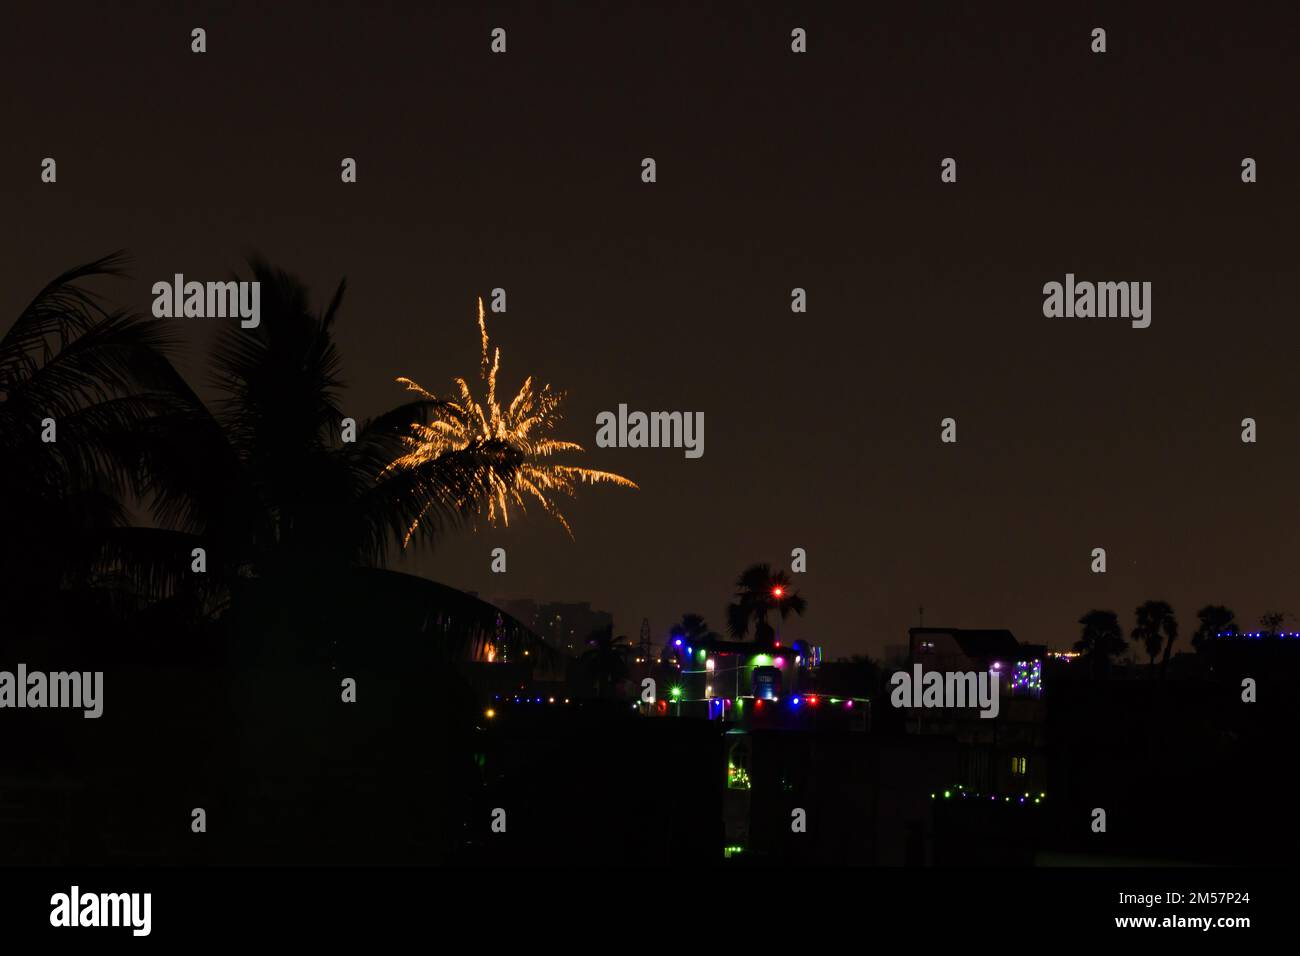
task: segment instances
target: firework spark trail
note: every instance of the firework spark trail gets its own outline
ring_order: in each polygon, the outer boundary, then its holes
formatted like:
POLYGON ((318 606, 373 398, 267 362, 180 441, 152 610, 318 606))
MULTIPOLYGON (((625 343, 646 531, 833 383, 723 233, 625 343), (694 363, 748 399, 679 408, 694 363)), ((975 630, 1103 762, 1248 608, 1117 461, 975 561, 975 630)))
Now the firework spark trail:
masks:
MULTIPOLYGON (((618 474, 578 466, 558 464, 549 460, 556 453, 585 451, 581 445, 548 437, 561 419, 559 408, 565 396, 546 385, 537 390, 529 376, 504 411, 497 400, 497 379, 500 368, 500 349, 491 350, 482 298, 478 298, 478 322, 481 338, 480 378, 486 387, 485 403, 476 401, 469 383, 460 378, 453 379, 459 397, 456 401, 441 399, 409 378, 399 377, 396 381, 420 396, 439 403, 430 424, 415 422, 403 440, 405 451, 384 470, 416 468, 449 452, 461 451, 493 441, 503 442, 523 459, 511 477, 505 478, 489 465, 484 465, 481 477, 488 490, 486 505, 488 523, 508 525, 510 505, 526 513, 525 498, 532 498, 573 537, 572 530, 553 499, 559 494, 574 498, 578 485, 605 483, 636 489, 636 483, 618 474)), ((428 508, 421 511, 406 533, 402 546, 408 543, 428 508)))

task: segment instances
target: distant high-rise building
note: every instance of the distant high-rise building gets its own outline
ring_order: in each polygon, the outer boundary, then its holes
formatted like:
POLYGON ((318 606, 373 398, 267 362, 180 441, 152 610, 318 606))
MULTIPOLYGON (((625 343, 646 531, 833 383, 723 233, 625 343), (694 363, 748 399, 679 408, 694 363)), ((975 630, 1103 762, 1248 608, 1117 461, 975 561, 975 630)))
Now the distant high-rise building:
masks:
POLYGON ((574 656, 579 655, 585 650, 588 637, 596 631, 613 627, 613 616, 608 612, 593 609, 589 602, 555 602, 543 603, 527 598, 499 599, 493 603, 526 625, 555 649, 574 656))

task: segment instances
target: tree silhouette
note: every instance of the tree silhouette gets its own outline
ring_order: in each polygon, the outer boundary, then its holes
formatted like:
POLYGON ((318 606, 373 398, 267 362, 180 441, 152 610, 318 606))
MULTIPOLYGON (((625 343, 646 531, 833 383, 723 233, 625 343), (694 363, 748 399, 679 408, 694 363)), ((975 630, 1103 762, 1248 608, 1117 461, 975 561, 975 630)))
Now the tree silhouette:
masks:
MULTIPOLYGON (((91 627, 62 627, 61 632, 87 631, 146 613, 185 626, 225 620, 234 593, 259 580, 281 605, 257 608, 286 620, 302 609, 328 621, 340 600, 332 585, 345 583, 373 591, 374 577, 343 580, 353 570, 384 567, 414 523, 419 525, 412 546, 425 546, 480 511, 487 491, 515 478, 517 453, 488 436, 410 468, 387 469, 402 452, 411 427, 438 411, 439 401, 420 398, 356 426, 355 441, 344 441, 343 382, 333 332, 346 289, 341 282, 323 311, 312 312, 307 289, 297 279, 259 259, 251 262, 252 279, 261 283, 261 323, 249 330, 230 322, 218 335, 210 367, 217 397, 209 408, 170 364, 172 340, 165 321, 105 307, 85 282, 124 274, 121 254, 71 269, 43 287, 0 339, 0 444, 7 466, 0 470, 0 584, 8 633, 53 632, 55 622, 82 615, 91 627)), ((393 578, 412 594, 409 604, 465 654, 493 630, 493 609, 465 594, 405 574, 393 578)), ((551 650, 515 624, 516 639, 545 659, 551 650)))
POLYGON ((807 606, 806 600, 794 590, 784 570, 774 571, 766 562, 749 566, 737 579, 735 600, 727 607, 727 630, 731 637, 742 640, 747 636, 752 624, 756 641, 771 644, 775 638, 774 631, 768 623, 768 615, 774 611, 783 622, 791 613, 801 617, 807 606))
POLYGON ((213 351, 212 376, 218 397, 210 409, 182 382, 178 387, 182 405, 150 420, 137 437, 155 527, 122 529, 115 540, 119 564, 141 588, 157 596, 183 592, 190 584, 189 557, 194 548, 204 548, 208 561, 204 607, 214 613, 228 606, 232 590, 249 580, 272 582, 288 607, 296 596, 313 609, 322 607, 329 597, 321 583, 354 568, 383 567, 414 525, 413 546, 426 546, 479 511, 494 482, 513 477, 514 456, 506 445, 486 439, 402 470, 387 468, 401 453, 411 422, 425 420, 439 403, 429 399, 413 400, 355 426, 355 440, 346 442, 341 363, 333 335, 347 285, 341 282, 322 311, 313 312, 308 291, 295 277, 256 258, 250 262, 253 280, 261 282, 261 322, 250 330, 231 323, 219 334, 213 351))
POLYGON ((126 499, 144 493, 144 478, 138 466, 137 433, 153 420, 176 409, 179 378, 164 353, 174 343, 163 321, 105 307, 98 296, 84 286, 85 280, 124 276, 124 256, 115 254, 64 272, 39 291, 0 340, 0 450, 5 464, 0 473, 0 592, 10 629, 21 630, 39 617, 47 627, 51 616, 66 612, 66 593, 104 587, 129 601, 135 596, 121 591, 103 561, 108 534, 128 524, 126 499), (52 421, 53 441, 45 441, 45 420, 52 421))
POLYGON ((702 640, 715 639, 720 636, 711 630, 703 617, 695 613, 687 613, 682 616, 681 621, 673 625, 670 629, 670 635, 673 639, 680 637, 689 644, 697 643, 702 640))
POLYGON ((1089 662, 1090 671, 1094 677, 1109 671, 1112 657, 1123 652, 1127 645, 1118 617, 1113 611, 1095 609, 1088 612, 1078 620, 1082 628, 1080 639, 1074 644, 1074 649, 1085 655, 1089 662))
POLYGON ((1259 625, 1262 631, 1265 636, 1275 636, 1281 631, 1287 616, 1286 612, 1278 611, 1269 611, 1262 615, 1259 620, 1259 625))
POLYGON ((1163 679, 1173 642, 1177 639, 1178 627, 1172 607, 1165 601, 1148 600, 1135 609, 1136 624, 1132 632, 1132 637, 1135 642, 1141 642, 1149 657, 1150 665, 1150 672, 1154 674, 1156 658, 1164 647, 1160 674, 1163 679))
POLYGON ((1234 612, 1225 606, 1219 605, 1208 605, 1201 608, 1197 613, 1199 624, 1191 639, 1192 645, 1199 653, 1208 642, 1219 634, 1233 634, 1238 631, 1234 612))
POLYGON ((689 612, 682 615, 681 620, 669 627, 669 640, 663 654, 665 661, 672 664, 685 665, 689 659, 686 650, 702 640, 716 640, 721 637, 712 630, 701 615, 689 612), (680 646, 676 643, 679 639, 682 643, 680 646))

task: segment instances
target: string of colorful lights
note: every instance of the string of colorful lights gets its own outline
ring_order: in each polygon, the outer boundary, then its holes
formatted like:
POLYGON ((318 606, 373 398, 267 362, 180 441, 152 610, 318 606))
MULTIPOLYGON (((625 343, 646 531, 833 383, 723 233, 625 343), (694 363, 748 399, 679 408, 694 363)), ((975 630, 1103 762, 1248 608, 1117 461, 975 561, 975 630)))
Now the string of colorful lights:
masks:
POLYGON ((1300 632, 1270 632, 1266 631, 1248 632, 1239 632, 1232 631, 1215 633, 1216 638, 1236 638, 1259 639, 1280 638, 1285 639, 1300 638, 1300 632))
POLYGON ((1036 796, 1029 792, 1020 794, 981 793, 968 790, 964 785, 955 785, 954 787, 930 794, 931 800, 983 800, 987 797, 992 802, 1010 803, 1020 805, 1041 804, 1047 797, 1046 793, 1040 791, 1036 796))

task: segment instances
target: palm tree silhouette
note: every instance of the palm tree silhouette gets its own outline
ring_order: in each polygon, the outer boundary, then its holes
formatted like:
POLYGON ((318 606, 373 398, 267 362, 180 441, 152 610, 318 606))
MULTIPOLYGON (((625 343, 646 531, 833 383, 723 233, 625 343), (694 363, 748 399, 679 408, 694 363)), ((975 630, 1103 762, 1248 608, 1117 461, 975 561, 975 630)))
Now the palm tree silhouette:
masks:
POLYGON ((1172 646, 1178 635, 1178 625, 1172 608, 1167 602, 1148 600, 1135 610, 1136 625, 1132 632, 1133 641, 1141 641, 1150 659, 1150 671, 1154 674, 1156 657, 1164 647, 1160 674, 1163 678, 1172 646))
MULTIPOLYGON (((0 557, 0 584, 10 632, 51 630, 51 613, 70 615, 69 593, 81 595, 103 625, 103 605, 111 601, 113 612, 165 609, 182 623, 224 620, 235 593, 261 581, 281 618, 309 612, 318 619, 336 613, 347 585, 382 594, 402 620, 445 638, 462 659, 496 632, 496 610, 466 594, 405 574, 379 585, 372 575, 348 573, 384 566, 414 525, 411 547, 426 546, 479 511, 489 489, 514 477, 517 454, 504 442, 482 439, 411 468, 387 469, 402 452, 410 427, 439 411, 439 400, 420 397, 357 426, 355 441, 344 441, 343 379, 333 333, 347 286, 341 282, 324 309, 314 313, 304 284, 260 259, 251 260, 252 278, 261 283, 262 322, 254 330, 227 325, 216 340, 211 368, 217 399, 210 407, 201 401, 168 360, 174 342, 166 321, 104 307, 84 282, 123 275, 124 257, 116 254, 70 270, 44 287, 0 340, 0 447, 7 453, 0 477, 0 530, 7 544, 0 557), (41 441, 44 421, 52 420, 57 441, 41 441), (202 549, 207 568, 196 574, 195 549, 202 549)), ((508 638, 545 661, 551 650, 512 619, 508 638)))
POLYGON ((727 608, 727 631, 734 639, 744 639, 753 625, 756 642, 772 644, 776 634, 768 623, 768 614, 775 612, 783 622, 791 612, 800 617, 807 608, 807 601, 793 589, 784 570, 773 571, 770 565, 762 563, 749 566, 737 579, 735 600, 727 608))
POLYGON ((201 461, 201 466, 169 471, 156 490, 164 497, 159 516, 181 520, 187 529, 222 541, 233 493, 255 516, 238 528, 239 547, 227 556, 240 567, 271 568, 288 558, 295 562, 327 560, 352 565, 382 563, 420 512, 427 515, 419 524, 422 542, 464 519, 488 490, 487 477, 495 472, 510 476, 511 457, 506 446, 487 440, 410 469, 384 470, 399 453, 409 425, 442 404, 431 399, 412 400, 358 426, 354 442, 342 442, 341 363, 332 335, 347 285, 341 281, 326 308, 315 316, 310 309, 307 290, 298 280, 260 260, 250 262, 254 279, 261 282, 263 322, 251 331, 228 325, 216 342, 213 365, 215 383, 222 395, 212 416, 196 408, 208 427, 188 430, 199 447, 168 449, 179 453, 150 462, 155 470, 201 461))
POLYGON ((698 643, 703 640, 716 639, 721 636, 711 630, 703 617, 695 613, 685 613, 679 622, 670 627, 670 636, 675 639, 680 637, 688 644, 698 643))
POLYGON ((1093 609, 1089 611, 1078 620, 1082 628, 1080 639, 1074 644, 1074 649, 1084 654, 1089 661, 1090 670, 1093 677, 1106 673, 1110 667, 1112 657, 1122 652, 1127 645, 1118 617, 1113 611, 1093 609))
POLYGON ((163 321, 105 307, 98 296, 83 285, 86 280, 124 276, 125 258, 119 253, 70 269, 42 288, 0 340, 0 445, 6 465, 0 472, 0 595, 13 631, 64 611, 68 589, 83 593, 90 587, 109 592, 115 586, 103 563, 108 536, 129 522, 124 500, 145 490, 145 478, 138 466, 137 432, 178 407, 177 390, 182 383, 164 353, 174 343, 163 321), (47 421, 53 429, 53 441, 45 441, 47 421), (53 598, 62 590, 65 600, 53 598))

